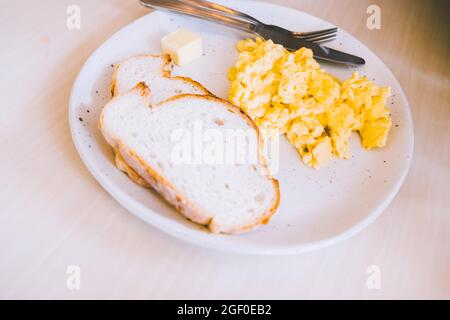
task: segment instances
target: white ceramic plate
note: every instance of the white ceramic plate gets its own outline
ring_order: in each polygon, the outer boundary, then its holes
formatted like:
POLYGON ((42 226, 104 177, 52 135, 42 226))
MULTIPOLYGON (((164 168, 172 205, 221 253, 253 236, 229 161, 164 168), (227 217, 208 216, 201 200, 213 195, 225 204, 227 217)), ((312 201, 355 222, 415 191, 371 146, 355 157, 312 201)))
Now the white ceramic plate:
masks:
MULTIPOLYGON (((280 180, 281 194, 281 205, 269 224, 247 234, 232 236, 212 234, 184 218, 168 205, 155 193, 134 184, 122 173, 114 167, 112 151, 99 132, 97 124, 100 110, 110 98, 110 85, 113 65, 135 54, 160 52, 160 40, 162 36, 182 27, 202 35, 206 56, 185 67, 177 68, 175 73, 191 77, 202 83, 216 95, 226 98, 228 90, 227 70, 238 59, 234 44, 247 35, 219 25, 188 17, 159 11, 144 16, 122 29, 98 48, 86 62, 75 81, 70 99, 69 114, 71 131, 75 145, 84 163, 102 186, 124 207, 153 226, 181 239, 206 247, 245 253, 266 254, 291 254, 304 252, 329 245, 352 236, 372 222, 392 200, 399 189, 408 171, 413 151, 413 132, 411 116, 407 100, 393 75, 380 59, 361 43, 340 29, 338 39, 328 46, 365 57, 367 64, 358 70, 378 83, 392 88, 393 95, 388 104, 392 112, 393 125, 386 148, 368 152, 363 150, 356 134, 352 137, 351 146, 353 157, 349 160, 334 160, 330 166, 317 171, 303 165, 296 152, 283 138, 281 144, 280 169, 276 177, 280 180)), ((249 13, 265 22, 277 24, 290 29, 306 31, 329 27, 329 23, 304 13, 288 8, 266 3, 237 1, 226 1, 226 5, 249 13)), ((355 68, 321 64, 331 73, 343 79, 350 76, 355 68)))

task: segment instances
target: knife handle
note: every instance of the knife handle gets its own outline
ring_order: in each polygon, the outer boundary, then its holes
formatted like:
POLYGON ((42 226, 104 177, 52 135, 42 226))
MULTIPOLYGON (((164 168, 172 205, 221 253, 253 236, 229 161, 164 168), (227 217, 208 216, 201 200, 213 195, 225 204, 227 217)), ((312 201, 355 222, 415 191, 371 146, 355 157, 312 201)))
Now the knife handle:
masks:
POLYGON ((242 20, 247 21, 254 24, 258 24, 262 23, 262 22, 253 17, 249 15, 234 9, 215 3, 205 0, 180 0, 183 2, 197 7, 201 7, 212 10, 221 12, 227 15, 228 16, 232 16, 242 20))
POLYGON ((256 25, 251 22, 242 20, 235 17, 230 16, 223 12, 209 10, 205 8, 198 6, 190 5, 182 1, 178 0, 140 0, 140 2, 143 6, 152 8, 172 11, 195 17, 224 25, 247 32, 251 33, 255 32, 256 25))

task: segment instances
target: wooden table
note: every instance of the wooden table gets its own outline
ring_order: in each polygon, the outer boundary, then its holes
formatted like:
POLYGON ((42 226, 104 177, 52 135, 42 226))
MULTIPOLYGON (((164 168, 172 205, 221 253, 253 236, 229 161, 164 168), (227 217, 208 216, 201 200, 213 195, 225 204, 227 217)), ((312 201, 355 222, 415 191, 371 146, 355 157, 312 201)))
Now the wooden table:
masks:
POLYGON ((104 191, 84 167, 72 143, 68 125, 67 108, 71 86, 84 61, 105 39, 130 22, 148 12, 134 0, 72 1, 41 0, 28 2, 26 6, 14 1, 5 1, 0 12, 1 68, 0 84, 2 101, 0 124, 1 169, 0 180, 0 298, 293 298, 450 298, 450 102, 449 26, 446 15, 449 10, 448 1, 372 0, 335 0, 306 1, 284 0, 278 2, 329 20, 359 38, 389 66, 401 84, 411 104, 415 129, 415 154, 410 172, 399 194, 380 218, 368 228, 351 239, 326 249, 298 256, 273 257, 249 256, 211 251, 179 241, 147 225, 129 213, 104 191), (380 5, 382 16, 382 29, 369 31, 366 25, 368 4, 380 5), (81 30, 71 31, 66 28, 67 6, 74 3, 81 7, 81 30), (378 265, 381 272, 381 289, 373 290, 366 286, 369 265, 378 265), (67 286, 69 264, 81 267, 81 288, 71 291, 67 286))

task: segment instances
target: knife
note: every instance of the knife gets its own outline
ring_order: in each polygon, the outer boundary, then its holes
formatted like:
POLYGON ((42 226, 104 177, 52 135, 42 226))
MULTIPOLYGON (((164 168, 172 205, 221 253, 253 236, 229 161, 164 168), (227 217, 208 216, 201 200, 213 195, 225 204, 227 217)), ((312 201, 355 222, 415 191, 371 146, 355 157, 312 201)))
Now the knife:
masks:
POLYGON ((363 58, 340 51, 324 46, 315 43, 307 40, 290 36, 284 32, 279 31, 275 29, 270 29, 263 25, 259 27, 254 31, 264 39, 271 39, 275 43, 281 44, 288 49, 294 51, 304 47, 308 48, 312 50, 315 58, 331 62, 357 65, 361 65, 365 64, 365 60, 363 58))

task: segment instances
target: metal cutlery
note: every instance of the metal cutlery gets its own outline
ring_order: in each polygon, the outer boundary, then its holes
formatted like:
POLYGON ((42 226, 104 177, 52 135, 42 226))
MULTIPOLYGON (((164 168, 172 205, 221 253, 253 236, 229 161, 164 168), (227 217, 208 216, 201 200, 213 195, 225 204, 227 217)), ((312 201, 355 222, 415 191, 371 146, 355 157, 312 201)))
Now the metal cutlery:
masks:
POLYGON ((204 0, 140 0, 141 4, 147 7, 172 11, 218 23, 250 33, 258 35, 265 39, 270 39, 276 43, 281 44, 290 50, 297 50, 302 47, 306 47, 312 50, 315 58, 332 62, 337 63, 358 65, 365 64, 365 60, 357 56, 319 45, 317 42, 328 40, 332 38, 336 32, 336 28, 332 28, 308 33, 293 32, 277 26, 265 24, 247 14, 238 11, 221 5, 204 0))

